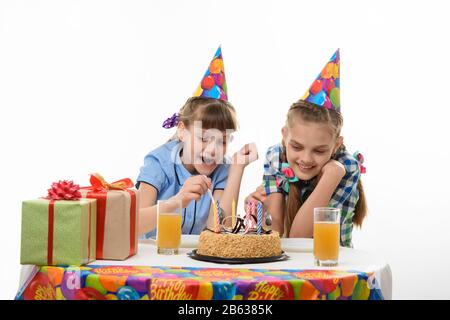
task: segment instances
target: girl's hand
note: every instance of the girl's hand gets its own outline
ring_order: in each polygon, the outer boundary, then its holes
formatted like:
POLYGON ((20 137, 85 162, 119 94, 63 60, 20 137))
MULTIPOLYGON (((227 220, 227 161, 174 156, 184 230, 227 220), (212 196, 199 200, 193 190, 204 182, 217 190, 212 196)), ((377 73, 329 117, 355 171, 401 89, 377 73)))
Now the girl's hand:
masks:
POLYGON ((258 202, 262 202, 264 205, 264 203, 267 198, 265 191, 263 186, 259 186, 255 191, 245 198, 245 203, 252 202, 256 203, 258 202))
POLYGON ((323 167, 322 167, 320 176, 332 176, 332 177, 340 180, 341 179, 345 176, 346 172, 345 168, 343 164, 335 160, 330 159, 323 167))
POLYGON ((256 144, 252 143, 251 144, 247 144, 243 147, 237 152, 233 155, 231 164, 240 165, 244 167, 251 163, 252 162, 258 159, 258 156, 256 144))
POLYGON ((188 178, 180 190, 173 198, 177 200, 180 200, 182 204, 182 208, 186 208, 192 200, 196 201, 200 199, 208 190, 208 189, 212 189, 211 179, 203 175, 197 175, 188 178))

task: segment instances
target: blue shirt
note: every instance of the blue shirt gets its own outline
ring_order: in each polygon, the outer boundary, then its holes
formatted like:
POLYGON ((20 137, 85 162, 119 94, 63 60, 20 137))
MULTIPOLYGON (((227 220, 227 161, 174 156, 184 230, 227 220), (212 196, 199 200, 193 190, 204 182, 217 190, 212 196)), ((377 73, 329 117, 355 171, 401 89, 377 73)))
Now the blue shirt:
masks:
MULTIPOLYGON (((177 194, 187 179, 193 175, 185 168, 181 161, 180 152, 182 148, 182 144, 176 140, 171 140, 147 154, 144 160, 144 165, 140 168, 140 173, 137 179, 136 188, 139 188, 140 183, 143 182, 153 186, 157 191, 157 200, 165 200, 177 194)), ((207 193, 197 201, 191 201, 188 206, 182 210, 182 234, 199 234, 205 227, 210 210, 211 200, 207 193)), ((225 163, 218 166, 209 177, 212 181, 213 191, 218 190, 224 190, 228 176, 229 164, 225 163)), ((145 238, 155 237, 156 233, 155 229, 145 234, 145 238)))

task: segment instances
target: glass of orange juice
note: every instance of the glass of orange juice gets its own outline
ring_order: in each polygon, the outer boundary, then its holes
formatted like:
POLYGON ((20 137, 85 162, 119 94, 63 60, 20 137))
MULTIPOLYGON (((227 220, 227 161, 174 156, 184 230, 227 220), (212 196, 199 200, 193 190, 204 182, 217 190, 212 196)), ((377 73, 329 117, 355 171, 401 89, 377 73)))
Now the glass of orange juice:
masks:
POLYGON ((158 200, 157 207, 157 250, 158 254, 172 255, 177 254, 180 246, 181 238, 181 226, 182 220, 181 211, 181 201, 177 200, 158 200))
POLYGON ((340 242, 340 209, 325 207, 323 208, 314 208, 314 226, 313 230, 314 246, 314 258, 316 266, 337 266, 338 262, 340 242))

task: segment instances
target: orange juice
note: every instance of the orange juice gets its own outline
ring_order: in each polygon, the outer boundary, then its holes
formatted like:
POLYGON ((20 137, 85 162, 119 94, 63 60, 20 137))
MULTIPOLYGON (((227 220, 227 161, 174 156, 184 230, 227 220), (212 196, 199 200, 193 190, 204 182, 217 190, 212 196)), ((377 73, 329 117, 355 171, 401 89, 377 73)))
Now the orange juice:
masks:
POLYGON ((167 213, 169 214, 160 213, 158 217, 157 234, 157 244, 158 248, 169 249, 178 249, 180 245, 181 239, 181 226, 182 218, 180 214, 167 213))
POLYGON ((339 223, 333 222, 315 222, 314 225, 313 235, 314 239, 314 255, 315 259, 324 261, 327 260, 332 260, 337 262, 339 253, 340 235, 340 227, 339 223))

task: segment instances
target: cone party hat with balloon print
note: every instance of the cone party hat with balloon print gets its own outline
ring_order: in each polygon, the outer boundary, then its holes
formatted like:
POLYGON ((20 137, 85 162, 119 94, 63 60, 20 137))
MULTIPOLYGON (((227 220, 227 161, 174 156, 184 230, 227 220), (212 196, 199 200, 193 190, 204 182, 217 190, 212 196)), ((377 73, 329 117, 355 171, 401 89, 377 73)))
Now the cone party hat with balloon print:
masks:
POLYGON ((209 65, 207 70, 202 79, 200 84, 192 96, 196 97, 201 97, 217 99, 228 101, 227 88, 224 69, 224 65, 222 56, 221 47, 219 46, 212 60, 209 65))
POLYGON ((331 58, 311 85, 308 90, 301 99, 305 101, 310 102, 318 106, 329 109, 333 109, 340 113, 340 59, 339 48, 331 58))

